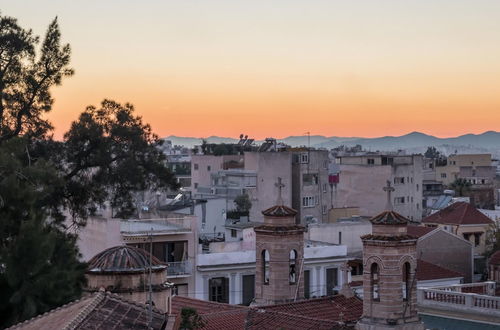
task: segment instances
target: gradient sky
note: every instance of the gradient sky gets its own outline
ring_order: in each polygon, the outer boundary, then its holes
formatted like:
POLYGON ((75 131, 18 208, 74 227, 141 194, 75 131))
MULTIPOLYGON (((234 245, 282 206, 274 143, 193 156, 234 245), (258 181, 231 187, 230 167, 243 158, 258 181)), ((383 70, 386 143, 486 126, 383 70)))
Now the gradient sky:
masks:
POLYGON ((55 105, 49 117, 56 127, 56 136, 60 137, 87 104, 97 104, 104 98, 133 103, 139 113, 160 136, 174 135, 204 137, 212 135, 236 137, 244 133, 256 138, 302 135, 305 131, 330 136, 365 136, 400 135, 416 130, 442 137, 500 129, 500 1, 472 0, 407 1, 403 0, 328 1, 300 0, 267 1, 209 0, 146 1, 112 0, 0 0, 1 14, 17 17, 21 25, 42 35, 53 18, 58 15, 64 41, 72 45, 72 65, 77 73, 54 89, 55 105))

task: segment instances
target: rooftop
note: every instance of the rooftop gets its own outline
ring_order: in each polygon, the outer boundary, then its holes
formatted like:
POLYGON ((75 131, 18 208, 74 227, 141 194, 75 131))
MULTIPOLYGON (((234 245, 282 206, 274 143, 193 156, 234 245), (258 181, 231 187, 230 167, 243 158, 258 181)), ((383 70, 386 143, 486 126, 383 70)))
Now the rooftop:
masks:
POLYGON ((292 208, 288 207, 284 205, 275 205, 261 212, 264 216, 277 217, 292 217, 296 215, 297 211, 292 208))
POLYGON ((500 265, 500 250, 492 254, 489 261, 489 264, 494 265, 500 265))
POLYGON ((465 202, 456 202, 441 210, 423 219, 421 223, 455 224, 453 225, 471 225, 478 224, 476 225, 487 224, 493 224, 493 221, 470 204, 465 202))
POLYGON ((392 211, 385 211, 371 218, 370 221, 375 225, 401 225, 406 224, 410 221, 405 217, 396 212, 392 211))
POLYGON ((121 272, 132 273, 143 272, 149 269, 151 260, 152 271, 160 271, 166 269, 167 265, 163 263, 154 256, 150 256, 149 252, 142 249, 125 245, 109 248, 95 255, 88 263, 88 273, 123 273, 121 272))
POLYGON ((433 228, 429 227, 412 225, 408 225, 407 228, 407 234, 414 237, 419 238, 437 229, 438 228, 433 228))
POLYGON ((417 262, 417 268, 416 272, 417 280, 420 281, 433 280, 449 278, 455 278, 464 277, 464 275, 462 274, 445 268, 425 261, 418 259, 417 262))
MULTIPOLYGON (((82 298, 31 319, 18 324, 8 329, 36 330, 41 329, 80 329, 84 330, 97 329, 118 329, 122 330, 127 329, 150 329, 148 326, 148 306, 126 300, 120 296, 107 292, 101 291, 82 298)), ((166 319, 163 313, 153 307, 153 316, 151 329, 163 329, 166 324, 166 319)))

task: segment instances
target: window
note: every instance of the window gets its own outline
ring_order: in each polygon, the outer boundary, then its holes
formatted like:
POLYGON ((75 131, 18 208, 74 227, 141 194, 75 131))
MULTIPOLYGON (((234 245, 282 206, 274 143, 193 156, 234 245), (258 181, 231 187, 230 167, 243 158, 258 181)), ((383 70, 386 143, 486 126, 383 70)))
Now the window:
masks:
POLYGON ((237 231, 235 229, 231 229, 231 236, 232 238, 236 238, 237 236, 237 231))
POLYGON ((302 179, 303 177, 303 185, 317 185, 318 183, 318 174, 303 174, 302 179))
POLYGON ((336 268, 329 268, 331 269, 326 269, 326 284, 327 290, 326 295, 332 295, 335 293, 334 290, 337 287, 338 283, 338 269, 336 268))
POLYGON ((195 182, 194 184, 194 188, 197 189, 198 187, 198 183, 195 182))
POLYGON ((302 206, 305 207, 314 207, 315 203, 314 198, 315 197, 309 196, 302 198, 302 206))
POLYGON ((418 202, 416 205, 417 210, 419 210, 420 207, 418 202))
POLYGON ((304 295, 306 299, 309 299, 310 297, 310 270, 305 270, 304 273, 304 295))
POLYGON ((373 301, 380 301, 379 292, 379 268, 377 263, 373 263, 371 266, 370 275, 370 277, 371 297, 373 301))
POLYGON ((363 275, 363 264, 361 263, 358 264, 350 265, 351 269, 351 276, 363 275))
POLYGON ((405 182, 405 178, 403 177, 395 177, 394 180, 394 184, 404 184, 405 182))
POLYGON ((441 173, 441 178, 446 178, 447 177, 446 173, 441 173))
POLYGON ((394 204, 404 204, 405 202, 405 197, 395 197, 394 200, 394 204))
POLYGON ((416 190, 418 193, 419 189, 419 184, 416 184, 416 190))
POLYGON ((368 159, 367 160, 367 164, 370 165, 374 165, 375 163, 374 159, 370 158, 368 159))
POLYGON ((270 256, 268 251, 266 250, 262 250, 261 254, 262 264, 262 283, 266 285, 269 284, 269 264, 270 256))
POLYGON ((291 284, 295 284, 296 282, 296 276, 297 256, 297 252, 296 250, 292 250, 290 251, 289 262, 289 283, 291 284))
POLYGON ((480 245, 480 241, 481 233, 474 233, 474 243, 476 247, 480 245))
POLYGON ((403 300, 406 301, 409 299, 410 295, 411 286, 410 279, 410 271, 411 267, 409 262, 407 262, 403 265, 402 274, 402 284, 403 296, 403 300))
POLYGON ((323 193, 326 193, 327 191, 327 185, 325 182, 323 185, 323 193))
POLYGON ((229 303, 229 279, 224 277, 213 278, 209 279, 209 300, 211 301, 223 303, 229 303))
POLYGON ((327 214, 327 205, 322 205, 322 214, 325 215, 327 214))
POLYGON ((209 164, 207 167, 207 171, 211 171, 211 167, 209 164))
POLYGON ((306 164, 309 163, 309 154, 307 153, 302 153, 300 156, 300 163, 306 164))
POLYGON ((342 243, 342 232, 339 231, 338 236, 338 244, 341 245, 342 243))
POLYGON ((194 170, 198 170, 199 169, 199 165, 197 163, 194 163, 193 167, 194 165, 194 170))
POLYGON ((328 160, 324 160, 323 164, 323 168, 326 169, 328 169, 328 160))
POLYGON ((242 275, 242 283, 243 289, 242 304, 247 306, 250 305, 254 298, 255 294, 255 275, 242 275))

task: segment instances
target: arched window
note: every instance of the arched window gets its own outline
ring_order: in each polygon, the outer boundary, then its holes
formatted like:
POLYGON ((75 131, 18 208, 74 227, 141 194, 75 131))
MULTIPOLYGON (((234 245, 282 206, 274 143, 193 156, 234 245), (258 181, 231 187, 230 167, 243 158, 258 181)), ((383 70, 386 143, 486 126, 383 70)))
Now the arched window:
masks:
POLYGON ((297 256, 297 252, 296 250, 292 250, 290 251, 289 262, 289 280, 290 284, 295 284, 296 282, 296 274, 297 256))
POLYGON ((410 274, 411 266, 409 262, 405 262, 403 266, 402 273, 402 280, 403 300, 405 301, 409 299, 410 295, 410 288, 411 290, 410 283, 410 274))
POLYGON ((261 254, 262 264, 262 280, 263 284, 269 284, 269 264, 270 256, 268 251, 266 250, 262 250, 261 254))
POLYGON ((372 300, 376 301, 380 301, 379 290, 379 267, 377 263, 372 263, 371 268, 370 285, 371 283, 371 296, 372 300))

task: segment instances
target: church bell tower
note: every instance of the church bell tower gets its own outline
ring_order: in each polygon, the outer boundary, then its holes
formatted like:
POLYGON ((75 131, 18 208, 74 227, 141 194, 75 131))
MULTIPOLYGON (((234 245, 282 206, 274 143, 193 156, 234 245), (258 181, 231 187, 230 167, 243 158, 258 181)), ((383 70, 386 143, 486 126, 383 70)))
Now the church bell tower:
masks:
POLYGON ((391 194, 394 190, 389 181, 384 189, 387 193, 387 210, 372 218, 372 234, 362 236, 363 246, 363 263, 364 267, 363 282, 363 315, 357 325, 357 330, 384 330, 389 329, 412 330, 423 330, 424 326, 417 313, 416 278, 416 249, 417 239, 407 234, 407 227, 408 219, 392 210, 391 194))

